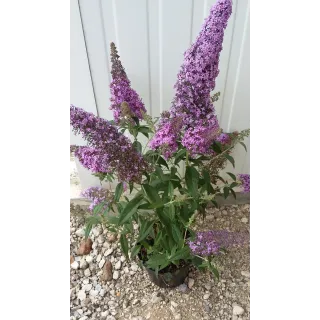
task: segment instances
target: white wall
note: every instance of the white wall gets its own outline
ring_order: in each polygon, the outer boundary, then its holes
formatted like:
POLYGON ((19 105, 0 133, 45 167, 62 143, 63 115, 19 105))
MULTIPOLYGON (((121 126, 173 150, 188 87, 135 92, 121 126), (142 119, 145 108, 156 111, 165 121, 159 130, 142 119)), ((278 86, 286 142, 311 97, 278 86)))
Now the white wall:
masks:
MULTIPOLYGON (((71 95, 72 103, 89 111, 93 110, 101 117, 112 119, 112 113, 109 109, 110 91, 109 93, 110 75, 109 43, 114 41, 118 49, 121 60, 131 81, 133 87, 143 99, 149 114, 153 116, 159 116, 162 111, 169 109, 174 95, 173 86, 182 61, 184 52, 196 38, 204 19, 208 14, 211 6, 217 0, 83 0, 79 0, 78 5, 76 0, 72 0, 71 15, 71 45, 75 47, 71 51, 71 95)), ((226 131, 241 130, 249 127, 249 108, 250 104, 249 93, 249 36, 250 32, 249 17, 249 0, 233 0, 233 12, 228 24, 225 34, 222 52, 220 58, 220 73, 218 77, 215 91, 221 91, 220 99, 216 104, 216 109, 222 128, 226 131)), ((238 173, 249 173, 249 154, 240 146, 235 150, 236 170, 226 168, 238 173)), ((99 182, 92 180, 87 171, 81 169, 81 182, 83 188, 99 182)), ((249 141, 247 141, 248 151, 250 150, 249 141)))

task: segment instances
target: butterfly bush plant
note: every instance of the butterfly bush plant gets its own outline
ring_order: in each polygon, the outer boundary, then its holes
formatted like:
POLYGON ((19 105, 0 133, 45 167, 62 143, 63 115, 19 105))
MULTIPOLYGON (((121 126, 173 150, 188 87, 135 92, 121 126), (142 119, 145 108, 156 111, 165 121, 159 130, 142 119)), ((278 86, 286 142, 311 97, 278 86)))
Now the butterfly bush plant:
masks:
POLYGON ((111 121, 105 120, 72 105, 70 109, 71 126, 76 134, 80 134, 88 142, 87 146, 71 146, 71 149, 81 164, 101 180, 118 181, 115 192, 95 187, 84 191, 83 195, 93 201, 90 207, 91 215, 87 218, 86 236, 88 236, 93 225, 99 223, 105 224, 112 232, 118 233, 122 249, 127 257, 132 259, 137 256, 143 265, 159 274, 193 263, 200 268, 208 268, 218 277, 218 271, 214 263, 214 257, 226 249, 248 242, 247 235, 220 230, 194 233, 193 228, 197 216, 204 215, 208 205, 218 206, 216 200, 218 196, 237 196, 233 188, 242 187, 244 192, 250 192, 250 178, 247 174, 235 175, 229 172, 230 181, 226 181, 219 174, 229 160, 235 166, 231 153, 237 143, 243 144, 244 139, 249 136, 249 130, 229 133, 223 132, 219 125, 214 105, 219 97, 219 93, 212 95, 219 72, 218 67, 224 32, 232 10, 232 0, 219 0, 212 8, 196 40, 186 52, 174 86, 175 94, 169 111, 164 111, 158 119, 152 119, 147 113, 143 101, 132 87, 120 60, 115 44, 111 42, 111 109, 115 118, 111 121), (144 135, 149 141, 143 146, 141 139, 144 135), (133 226, 138 224, 138 234, 133 226))

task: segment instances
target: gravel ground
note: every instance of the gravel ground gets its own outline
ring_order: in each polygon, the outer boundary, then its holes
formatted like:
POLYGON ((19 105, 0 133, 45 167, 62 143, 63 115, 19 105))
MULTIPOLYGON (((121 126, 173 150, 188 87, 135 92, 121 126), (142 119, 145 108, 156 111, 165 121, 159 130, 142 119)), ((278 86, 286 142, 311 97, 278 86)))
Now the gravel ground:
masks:
MULTIPOLYGON (((78 215, 71 214, 70 231, 70 250, 74 260, 70 260, 70 319, 104 319, 109 320, 122 319, 143 320, 180 319, 187 320, 200 319, 241 320, 250 319, 250 286, 249 261, 250 251, 249 247, 234 249, 227 254, 219 257, 219 261, 221 277, 219 282, 209 273, 201 273, 196 270, 191 270, 185 284, 173 289, 163 289, 155 286, 149 279, 147 274, 132 261, 126 262, 118 245, 102 227, 96 227, 90 236, 93 242, 91 254, 80 256, 76 254, 83 236, 83 219, 78 215), (113 272, 106 275, 113 278, 109 281, 103 281, 110 265, 111 261, 113 272)), ((245 205, 221 207, 219 210, 214 208, 208 210, 207 218, 196 226, 198 230, 225 229, 236 231, 249 231, 250 211, 250 205, 245 205)), ((75 211, 73 206, 71 213, 75 211)))

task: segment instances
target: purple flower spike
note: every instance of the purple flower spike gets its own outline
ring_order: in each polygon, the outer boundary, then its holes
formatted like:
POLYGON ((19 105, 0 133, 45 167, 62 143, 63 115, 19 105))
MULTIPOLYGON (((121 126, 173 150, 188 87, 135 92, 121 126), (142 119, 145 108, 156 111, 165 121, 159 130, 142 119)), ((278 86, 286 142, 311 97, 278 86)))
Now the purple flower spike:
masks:
POLYGON ((111 72, 112 76, 112 81, 110 85, 111 93, 111 105, 110 109, 113 110, 116 123, 119 123, 122 117, 125 116, 135 117, 139 119, 143 119, 143 113, 147 113, 145 107, 141 99, 138 95, 136 91, 131 88, 130 80, 128 78, 124 68, 121 63, 115 44, 111 42, 111 58, 112 68, 111 72), (124 102, 128 107, 125 109, 122 107, 124 102))
POLYGON ((243 190, 244 193, 249 193, 250 191, 250 175, 248 174, 239 174, 238 176, 240 180, 243 190))

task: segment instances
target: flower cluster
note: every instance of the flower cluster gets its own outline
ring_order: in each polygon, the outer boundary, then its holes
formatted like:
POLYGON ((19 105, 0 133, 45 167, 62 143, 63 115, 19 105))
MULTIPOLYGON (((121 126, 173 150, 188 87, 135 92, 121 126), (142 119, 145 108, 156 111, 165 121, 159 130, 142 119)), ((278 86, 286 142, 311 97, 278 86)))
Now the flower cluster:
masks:
POLYGON ((89 211, 93 211, 94 207, 103 202, 106 202, 103 206, 102 210, 106 210, 109 204, 113 197, 111 192, 109 190, 99 187, 90 187, 82 192, 81 195, 86 198, 91 200, 92 201, 89 207, 89 211))
POLYGON ((112 77, 112 81, 110 85, 111 93, 111 105, 110 109, 113 110, 114 118, 117 123, 125 116, 131 117, 135 117, 139 119, 143 119, 143 115, 146 111, 145 107, 141 99, 138 95, 136 91, 131 88, 129 80, 119 58, 118 52, 114 43, 111 43, 111 61, 112 67, 111 71, 112 77), (124 108, 124 106, 127 107, 129 108, 124 108), (124 105, 123 103, 127 103, 124 105))
POLYGON ((167 119, 163 118, 162 120, 161 127, 157 131, 151 140, 149 146, 153 149, 161 148, 164 158, 167 159, 172 156, 172 154, 178 150, 178 143, 177 145, 178 136, 182 127, 182 118, 176 117, 177 118, 167 119))
POLYGON ((241 185, 243 189, 244 194, 245 193, 249 193, 250 191, 250 175, 248 174, 239 174, 238 176, 240 180, 241 185))
POLYGON ((244 245, 249 242, 249 236, 247 233, 235 232, 230 232, 226 230, 211 230, 213 231, 197 232, 194 241, 189 241, 188 244, 192 252, 197 255, 204 256, 209 256, 219 254, 220 250, 223 248, 227 249, 232 247, 244 245))
POLYGON ((207 154, 209 153, 214 154, 213 150, 210 150, 210 147, 215 139, 219 133, 219 129, 216 127, 196 126, 193 128, 189 128, 186 130, 181 142, 184 147, 189 151, 191 156, 194 156, 198 154, 207 154))
POLYGON ((224 144, 228 144, 232 141, 231 140, 230 136, 226 133, 222 133, 215 139, 218 143, 219 142, 224 145, 224 144))
POLYGON ((90 147, 80 147, 76 150, 75 154, 84 167, 95 172, 117 172, 118 178, 122 181, 127 181, 140 182, 143 172, 149 170, 149 165, 143 158, 141 154, 137 152, 128 138, 118 131, 118 129, 109 122, 72 105, 70 106, 70 118, 73 131, 78 134, 81 133, 83 137, 89 142, 90 147))
MULTIPOLYGON (((186 131, 181 131, 181 136, 187 135, 187 138, 182 137, 182 144, 194 154, 198 150, 207 153, 210 145, 213 141, 213 135, 209 135, 212 139, 201 139, 196 142, 201 146, 194 148, 190 148, 191 144, 190 135, 194 136, 187 130, 191 128, 196 128, 197 132, 217 132, 219 126, 212 100, 209 93, 215 88, 215 80, 219 73, 218 66, 220 53, 222 49, 223 36, 227 23, 232 11, 232 4, 231 0, 218 0, 216 4, 211 8, 210 14, 203 24, 202 29, 195 42, 184 54, 184 61, 179 72, 177 81, 174 87, 176 92, 170 112, 171 118, 180 117, 183 119, 183 126, 186 131)), ((156 144, 151 144, 151 148, 155 148, 161 146, 161 140, 156 144)), ((163 144, 166 143, 166 135, 162 134, 163 144)), ((162 131, 162 126, 157 130, 162 131)))

